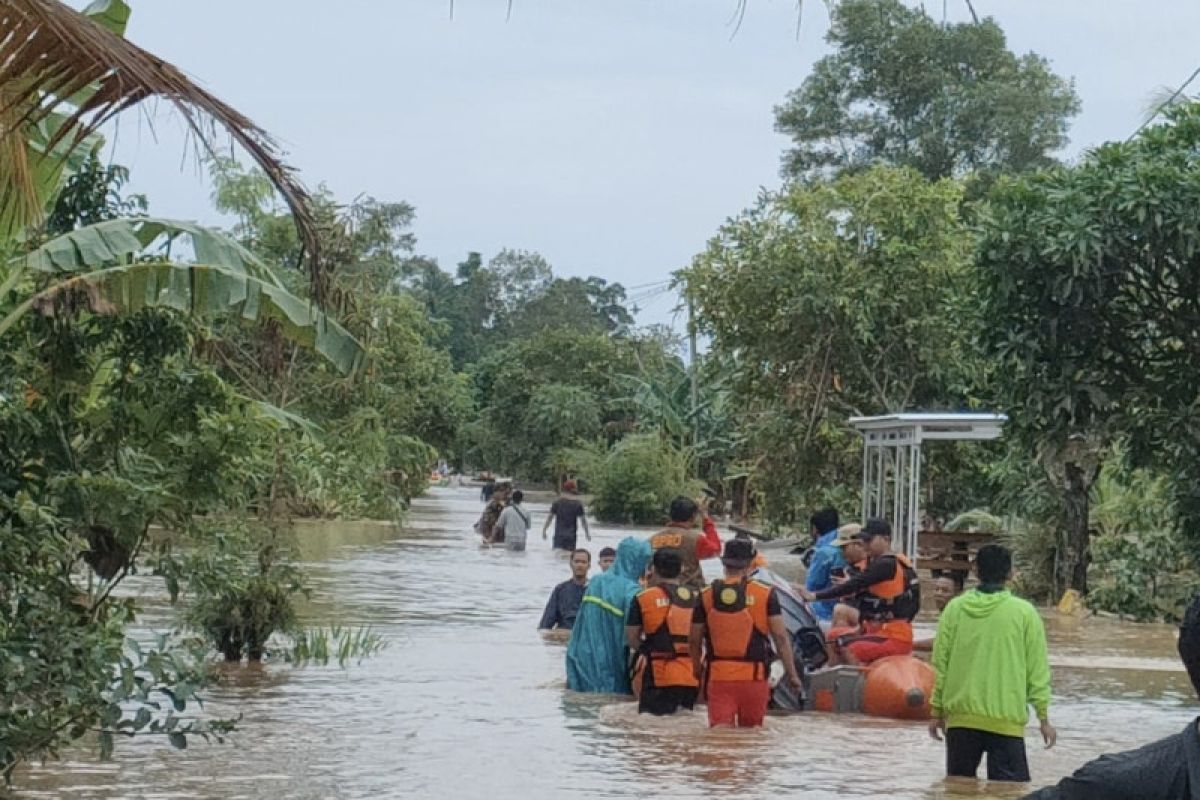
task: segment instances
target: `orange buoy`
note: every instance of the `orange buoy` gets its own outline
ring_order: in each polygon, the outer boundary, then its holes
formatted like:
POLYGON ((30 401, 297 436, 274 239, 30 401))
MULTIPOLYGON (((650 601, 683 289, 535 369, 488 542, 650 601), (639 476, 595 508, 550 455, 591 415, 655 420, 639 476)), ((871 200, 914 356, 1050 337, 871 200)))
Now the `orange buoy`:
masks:
POLYGON ((928 719, 930 714, 930 702, 933 690, 935 674, 933 668, 926 663, 911 656, 897 655, 878 660, 867 668, 863 690, 863 711, 869 715, 905 719, 928 719))

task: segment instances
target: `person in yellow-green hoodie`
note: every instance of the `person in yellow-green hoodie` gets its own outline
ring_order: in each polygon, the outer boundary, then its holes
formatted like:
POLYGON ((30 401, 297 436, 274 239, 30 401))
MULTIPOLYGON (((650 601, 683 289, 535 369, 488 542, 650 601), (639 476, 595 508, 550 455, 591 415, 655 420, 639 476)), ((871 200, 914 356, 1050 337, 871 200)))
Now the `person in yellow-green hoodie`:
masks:
POLYGON ((947 775, 975 777, 981 760, 986 753, 988 781, 1030 781, 1024 737, 1030 704, 1035 709, 1046 746, 1053 747, 1057 736, 1048 714, 1051 691, 1045 632, 1041 618, 1032 604, 1015 596, 1005 587, 1013 569, 1010 551, 999 545, 991 544, 981 547, 975 560, 979 586, 949 602, 942 614, 931 660, 936 674, 931 706, 930 736, 939 741, 945 736, 947 775))

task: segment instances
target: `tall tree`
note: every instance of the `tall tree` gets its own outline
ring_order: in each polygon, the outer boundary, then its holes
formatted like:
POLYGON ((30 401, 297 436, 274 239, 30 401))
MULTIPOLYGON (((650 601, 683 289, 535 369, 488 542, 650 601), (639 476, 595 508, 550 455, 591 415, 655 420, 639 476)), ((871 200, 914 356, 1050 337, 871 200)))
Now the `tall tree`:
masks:
POLYGON ((1200 219, 1200 108, 1191 104, 1168 111, 1168 123, 1148 129, 1131 142, 1104 145, 1078 165, 1003 183, 995 189, 985 214, 978 258, 984 282, 987 344, 1000 363, 994 375, 1008 402, 1012 430, 1045 454, 1059 483, 1069 540, 1064 559, 1070 586, 1086 591, 1090 543, 1088 491, 1099 472, 1101 453, 1114 438, 1125 439, 1133 463, 1155 466, 1171 474, 1183 529, 1195 531, 1200 519, 1200 429, 1196 425, 1197 386, 1200 381, 1200 219))
POLYGON ((991 19, 969 24, 940 25, 919 8, 909 8, 897 0, 845 0, 834 5, 827 40, 836 51, 817 62, 811 75, 776 110, 776 130, 791 137, 795 145, 784 155, 783 172, 787 178, 809 178, 877 163, 910 166, 932 180, 973 172, 1018 172, 1049 165, 1054 151, 1065 145, 1068 122, 1080 107, 1072 82, 1055 75, 1044 58, 1031 53, 1019 57, 1008 49, 1002 29, 991 19))
POLYGON ((857 439, 844 423, 847 416, 963 405, 975 366, 969 345, 975 329, 967 232, 959 216, 961 185, 951 180, 929 182, 911 169, 879 167, 812 186, 793 185, 780 194, 765 194, 754 209, 726 224, 686 274, 702 328, 713 337, 714 357, 726 363, 745 413, 751 453, 757 458, 768 491, 766 513, 784 522, 803 504, 821 501, 810 493, 819 487, 856 485, 859 469, 857 439))
POLYGON ((633 317, 624 305, 626 292, 620 283, 610 283, 592 275, 586 279, 575 277, 554 279, 542 294, 535 297, 513 314, 511 326, 515 335, 530 335, 556 328, 572 328, 606 334, 616 334, 628 331, 633 323, 633 317))

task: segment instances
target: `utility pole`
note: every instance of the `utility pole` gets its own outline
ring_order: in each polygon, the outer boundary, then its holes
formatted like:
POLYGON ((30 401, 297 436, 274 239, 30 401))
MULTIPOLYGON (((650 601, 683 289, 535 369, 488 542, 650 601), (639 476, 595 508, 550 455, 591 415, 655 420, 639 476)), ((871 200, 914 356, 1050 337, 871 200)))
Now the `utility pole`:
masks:
POLYGON ((688 318, 688 327, 690 358, 689 370, 690 374, 691 402, 691 412, 693 427, 693 447, 698 448, 700 436, 700 426, 698 412, 698 373, 697 332, 694 311, 694 305, 690 283, 685 283, 688 318))

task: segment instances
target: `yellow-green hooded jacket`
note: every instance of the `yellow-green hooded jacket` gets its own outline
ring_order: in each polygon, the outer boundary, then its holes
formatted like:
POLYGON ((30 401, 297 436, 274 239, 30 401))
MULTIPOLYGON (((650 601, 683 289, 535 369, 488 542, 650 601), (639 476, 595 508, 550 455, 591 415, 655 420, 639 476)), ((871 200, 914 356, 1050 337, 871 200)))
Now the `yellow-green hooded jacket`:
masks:
POLYGON ((1004 589, 987 591, 975 589, 951 601, 941 615, 932 658, 936 676, 932 702, 933 715, 945 719, 947 728, 969 728, 1010 736, 1023 736, 1028 717, 1028 706, 1032 705, 1040 719, 1046 719, 1051 691, 1045 632, 1042 620, 1033 606, 1004 589))

